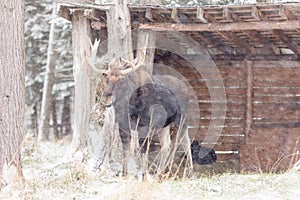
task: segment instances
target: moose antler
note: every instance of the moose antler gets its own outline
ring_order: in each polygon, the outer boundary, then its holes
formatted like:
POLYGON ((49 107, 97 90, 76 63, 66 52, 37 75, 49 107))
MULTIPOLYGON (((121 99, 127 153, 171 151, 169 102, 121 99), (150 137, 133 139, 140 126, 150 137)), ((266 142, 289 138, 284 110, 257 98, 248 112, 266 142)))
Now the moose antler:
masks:
MULTIPOLYGON (((96 72, 102 74, 107 74, 108 72, 108 70, 101 70, 96 68, 95 65, 95 61, 98 48, 100 43, 100 39, 96 39, 93 45, 91 41, 90 42, 91 53, 90 56, 86 57, 87 61, 90 67, 96 72)), ((86 54, 84 55, 86 56, 86 54)))
POLYGON ((120 71, 124 74, 127 74, 138 69, 144 62, 146 57, 146 50, 147 50, 149 34, 147 32, 145 40, 145 44, 143 48, 141 49, 136 49, 139 50, 143 53, 143 56, 141 60, 136 64, 134 64, 134 63, 127 60, 123 58, 120 59, 130 65, 130 68, 124 69, 120 71))

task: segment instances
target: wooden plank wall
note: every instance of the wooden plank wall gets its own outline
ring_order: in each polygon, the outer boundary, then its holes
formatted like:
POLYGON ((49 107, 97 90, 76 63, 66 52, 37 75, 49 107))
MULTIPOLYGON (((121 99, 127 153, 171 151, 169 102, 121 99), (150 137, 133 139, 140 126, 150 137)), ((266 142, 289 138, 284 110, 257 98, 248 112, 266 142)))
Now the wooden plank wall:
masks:
MULTIPOLYGON (((212 145, 217 152, 219 161, 232 160, 232 159, 240 161, 242 171, 250 171, 257 170, 266 171, 271 171, 286 170, 299 158, 300 146, 298 142, 300 139, 300 63, 293 61, 266 62, 260 61, 214 61, 222 77, 226 93, 226 103, 227 107, 225 119, 221 134, 217 142, 213 144, 203 144, 210 146, 212 145)), ((220 88, 208 88, 207 82, 214 79, 207 80, 204 78, 205 74, 201 74, 185 61, 171 56, 158 59, 165 65, 171 66, 178 72, 184 76, 183 80, 188 84, 192 86, 192 90, 196 93, 199 108, 199 112, 193 106, 189 108, 189 122, 191 137, 199 141, 203 141, 207 135, 209 127, 215 119, 212 118, 212 102, 210 92, 217 92, 220 88)))
POLYGON ((270 62, 259 62, 255 61, 253 67, 253 90, 252 107, 253 123, 250 130, 249 135, 246 135, 246 142, 241 147, 241 164, 242 170, 247 171, 259 170, 269 172, 275 172, 289 169, 299 158, 300 145, 297 143, 300 139, 300 63, 290 61, 270 62))
MULTIPOLYGON (((235 61, 231 62, 216 62, 220 74, 222 78, 220 81, 223 81, 227 99, 221 100, 226 102, 227 109, 226 112, 226 116, 218 115, 218 113, 222 114, 222 110, 212 111, 212 103, 217 105, 222 103, 212 99, 210 93, 213 92, 218 92, 221 88, 213 85, 209 89, 207 82, 219 81, 215 78, 206 79, 202 77, 213 77, 209 74, 204 74, 206 70, 202 70, 202 75, 193 67, 191 66, 185 61, 178 58, 175 59, 171 57, 165 57, 160 59, 160 60, 164 65, 171 66, 178 72, 184 76, 184 81, 192 87, 191 95, 194 91, 196 93, 199 109, 198 111, 193 104, 195 102, 190 102, 188 123, 189 125, 189 132, 191 137, 198 141, 204 141, 206 137, 214 137, 213 133, 208 134, 209 127, 213 129, 214 128, 214 121, 222 119, 225 117, 225 121, 222 127, 222 131, 217 141, 209 141, 203 144, 205 146, 213 147, 217 154, 219 161, 232 160, 230 159, 239 160, 239 151, 241 142, 244 138, 245 114, 245 95, 247 83, 246 82, 246 69, 244 63, 235 61), (212 112, 217 113, 216 117, 212 119, 212 112)), ((211 70, 207 70, 207 73, 211 73, 211 70)))

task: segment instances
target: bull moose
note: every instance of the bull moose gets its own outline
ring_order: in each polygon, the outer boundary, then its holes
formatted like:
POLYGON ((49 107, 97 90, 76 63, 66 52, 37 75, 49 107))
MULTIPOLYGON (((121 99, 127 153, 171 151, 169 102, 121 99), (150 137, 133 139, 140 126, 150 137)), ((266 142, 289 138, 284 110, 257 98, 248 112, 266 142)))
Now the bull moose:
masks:
MULTIPOLYGON (((186 120, 188 98, 186 85, 177 78, 167 75, 151 75, 147 72, 143 72, 142 67, 146 54, 146 50, 141 50, 145 56, 138 62, 134 64, 122 58, 118 58, 110 64, 110 69, 106 71, 100 71, 93 66, 93 69, 99 72, 107 74, 107 83, 103 91, 102 98, 102 102, 106 107, 113 106, 115 110, 115 121, 118 122, 123 151, 123 175, 128 174, 128 162, 130 146, 134 130, 136 130, 139 139, 146 138, 150 141, 153 135, 157 137, 160 144, 161 154, 160 161, 157 169, 157 173, 163 173, 169 156, 171 147, 170 130, 170 123, 180 126, 178 132, 181 145, 184 149, 188 164, 189 174, 191 174, 193 169, 193 165, 190 146, 190 142, 186 120)), ((138 162, 141 168, 145 151, 142 151, 142 154, 138 162)), ((143 167, 143 175, 147 169, 143 167)))

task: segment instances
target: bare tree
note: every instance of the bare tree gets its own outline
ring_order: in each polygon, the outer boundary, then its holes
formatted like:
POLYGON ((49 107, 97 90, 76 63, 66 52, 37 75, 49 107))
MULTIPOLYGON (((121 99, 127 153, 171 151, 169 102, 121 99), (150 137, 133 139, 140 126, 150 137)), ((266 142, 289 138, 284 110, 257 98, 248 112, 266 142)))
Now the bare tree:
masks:
MULTIPOLYGON (((56 100, 52 97, 52 92, 53 86, 55 82, 55 69, 57 56, 56 52, 53 47, 54 47, 55 40, 57 37, 56 24, 52 21, 50 28, 49 43, 47 55, 47 60, 44 83, 43 92, 41 111, 40 118, 40 123, 38 135, 39 140, 48 140, 49 138, 49 124, 51 112, 51 107, 52 101, 56 100)), ((56 9, 56 4, 54 1, 52 15, 53 19, 56 15, 55 7, 56 9)))
POLYGON ((2 0, 0 3, 0 9, 1 13, 0 18, 1 27, 0 34, 0 63, 1 61, 0 68, 0 175, 5 181, 12 182, 23 179, 21 164, 21 156, 20 149, 23 137, 23 132, 25 97, 25 70, 24 37, 24 0, 2 0))

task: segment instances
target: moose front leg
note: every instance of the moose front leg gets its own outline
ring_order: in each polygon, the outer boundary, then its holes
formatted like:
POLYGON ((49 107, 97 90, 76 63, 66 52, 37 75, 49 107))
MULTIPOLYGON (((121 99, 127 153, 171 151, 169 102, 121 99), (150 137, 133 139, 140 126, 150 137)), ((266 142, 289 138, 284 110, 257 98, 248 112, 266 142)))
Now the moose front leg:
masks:
POLYGON ((122 162, 123 166, 122 173, 123 176, 127 176, 128 174, 128 165, 129 153, 130 147, 129 149, 130 143, 130 135, 126 132, 120 129, 119 131, 122 145, 123 154, 123 158, 122 162))

